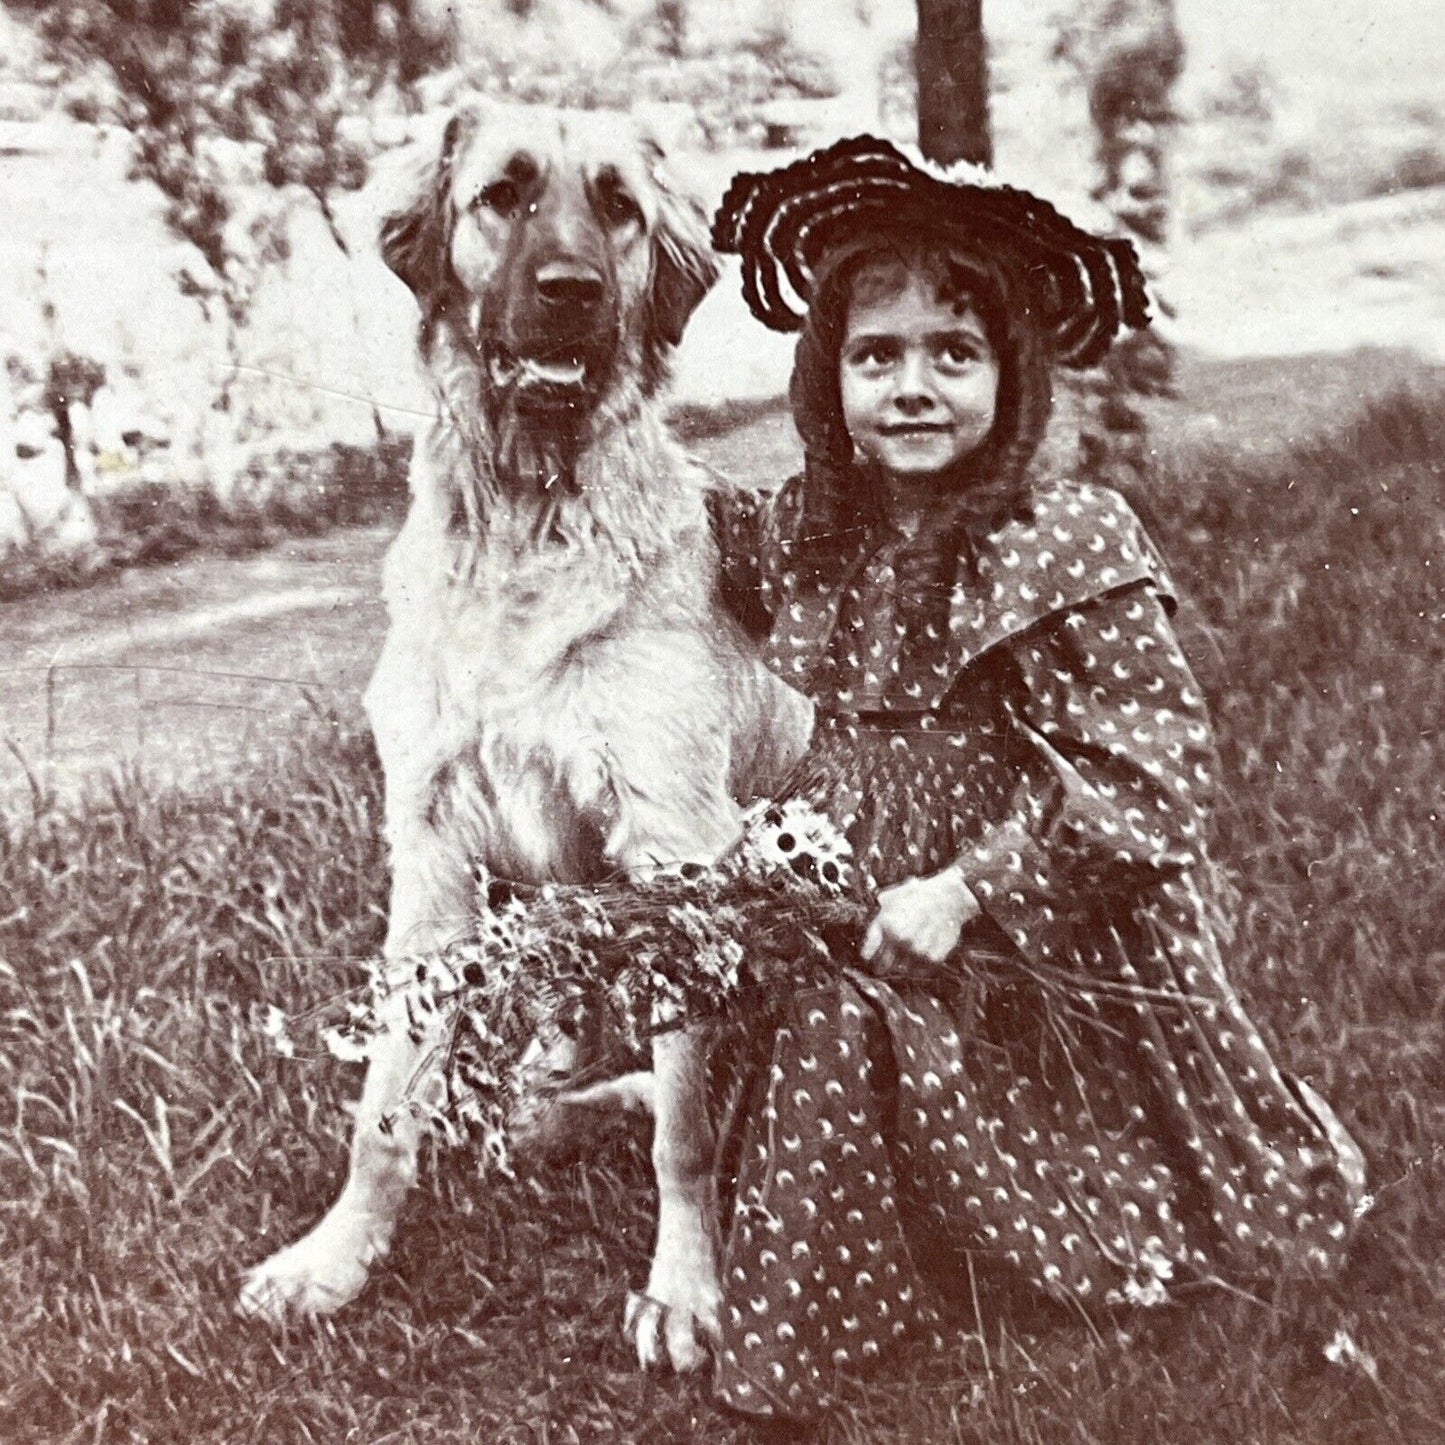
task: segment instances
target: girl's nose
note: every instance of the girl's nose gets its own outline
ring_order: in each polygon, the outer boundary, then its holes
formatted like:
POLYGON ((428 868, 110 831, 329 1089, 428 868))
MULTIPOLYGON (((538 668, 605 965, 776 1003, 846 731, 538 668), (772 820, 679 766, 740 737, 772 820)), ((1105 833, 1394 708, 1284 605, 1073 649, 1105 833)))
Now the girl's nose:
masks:
POLYGON ((894 400, 899 409, 910 415, 915 415, 930 408, 935 402, 928 358, 921 350, 908 349, 904 355, 896 376, 894 400))

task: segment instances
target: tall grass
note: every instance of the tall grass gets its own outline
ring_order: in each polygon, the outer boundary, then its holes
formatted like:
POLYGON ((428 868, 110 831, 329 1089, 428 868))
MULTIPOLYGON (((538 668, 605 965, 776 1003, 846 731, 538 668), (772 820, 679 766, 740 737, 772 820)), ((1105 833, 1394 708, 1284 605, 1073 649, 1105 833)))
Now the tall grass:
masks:
MULTIPOLYGON (((274 1338, 229 1314, 241 1269, 317 1215, 340 1178, 353 1073, 327 1059, 278 1059, 251 1023, 259 1000, 295 1007, 335 990, 350 957, 377 946, 385 891, 376 764, 364 739, 322 727, 267 768, 202 796, 160 793, 126 775, 73 808, 47 808, 0 839, 0 1440, 11 1441, 745 1441, 757 1432, 716 1412, 699 1384, 637 1376, 616 1333, 623 1292, 645 1269, 651 1210, 644 1157, 631 1135, 600 1141, 594 1155, 528 1179, 477 1184, 461 1159, 430 1164, 390 1266, 361 1303, 333 1322, 274 1338)), ((988 1305, 951 1354, 907 1360, 896 1378, 860 1388, 820 1434, 835 1441, 1190 1442, 1194 1445, 1437 1441, 1445 1398, 1445 1170, 1445 993, 1440 987, 1445 870, 1438 721, 1445 709, 1445 483, 1445 397, 1400 392, 1369 405, 1354 421, 1269 460, 1220 450, 1169 463, 1136 497, 1190 600, 1180 624, 1216 711, 1232 795, 1217 823, 1218 851, 1240 892, 1235 978, 1282 1055, 1337 1102, 1368 1148, 1376 1197, 1349 1272, 1334 1289, 1119 1319, 1118 1328, 988 1305), (1375 1371, 1329 1363, 1322 1347, 1341 1326, 1378 1365, 1375 1371)))

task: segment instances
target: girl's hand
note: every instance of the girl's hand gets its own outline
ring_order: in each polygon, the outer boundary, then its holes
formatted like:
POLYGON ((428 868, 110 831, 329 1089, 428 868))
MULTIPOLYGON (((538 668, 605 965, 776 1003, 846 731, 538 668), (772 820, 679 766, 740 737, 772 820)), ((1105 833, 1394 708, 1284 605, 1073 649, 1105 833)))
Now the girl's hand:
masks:
POLYGON ((958 945, 964 926, 980 913, 980 906, 958 868, 952 865, 936 874, 909 879, 880 893, 878 911, 867 932, 860 951, 864 961, 876 960, 875 969, 881 975, 919 961, 934 965, 941 964, 958 945))

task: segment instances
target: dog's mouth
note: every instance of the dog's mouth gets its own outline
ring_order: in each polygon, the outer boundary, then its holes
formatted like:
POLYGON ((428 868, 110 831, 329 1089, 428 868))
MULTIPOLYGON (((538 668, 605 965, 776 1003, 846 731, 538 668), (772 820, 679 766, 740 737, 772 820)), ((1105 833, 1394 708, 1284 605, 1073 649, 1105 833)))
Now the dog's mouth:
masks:
POLYGON ((509 404, 524 412, 589 412, 604 390, 615 353, 615 336, 583 334, 577 332, 518 334, 509 329, 480 324, 474 333, 476 351, 483 365, 483 385, 495 402, 509 404))
POLYGON ((493 340, 484 345, 489 381, 498 392, 508 391, 542 404, 554 401, 559 404, 572 404, 589 392, 594 369, 585 355, 578 350, 567 350, 539 355, 520 354, 504 344, 493 340))

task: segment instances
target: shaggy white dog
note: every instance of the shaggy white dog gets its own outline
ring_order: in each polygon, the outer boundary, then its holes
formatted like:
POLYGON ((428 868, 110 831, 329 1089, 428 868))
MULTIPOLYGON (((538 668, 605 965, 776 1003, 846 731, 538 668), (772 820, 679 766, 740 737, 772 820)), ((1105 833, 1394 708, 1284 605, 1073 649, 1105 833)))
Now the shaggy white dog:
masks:
MULTIPOLYGON (((382 252, 422 305, 421 349, 435 388, 439 416, 415 445, 411 510, 384 568, 391 628, 366 700, 386 778, 386 824, 394 871, 387 955, 438 948, 465 930, 487 880, 582 881, 666 863, 713 860, 737 835, 738 799, 767 792, 807 743, 810 704, 765 671, 715 599, 716 556, 700 478, 665 432, 658 402, 669 354, 716 273, 700 212, 665 181, 660 151, 617 115, 505 109, 488 103, 458 113, 413 203, 383 227, 382 252)), ((357 1116, 349 1177, 339 1200, 310 1234, 251 1271, 241 1306, 264 1317, 333 1310, 356 1296, 387 1247, 416 1166, 417 1126, 405 1110, 384 1130, 435 1040, 414 1041, 395 1023, 374 1050, 357 1116)), ((675 1031, 654 1048, 659 1235, 646 1292, 627 1310, 641 1360, 695 1368, 718 1310, 715 1187, 697 1038, 675 1031)))

